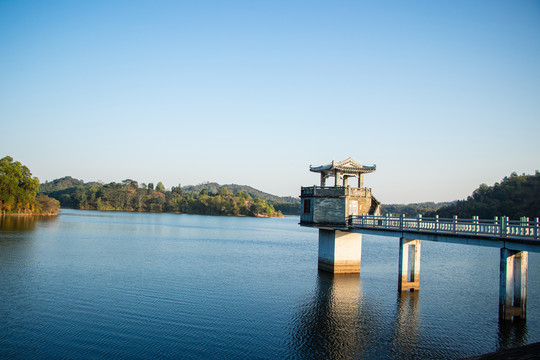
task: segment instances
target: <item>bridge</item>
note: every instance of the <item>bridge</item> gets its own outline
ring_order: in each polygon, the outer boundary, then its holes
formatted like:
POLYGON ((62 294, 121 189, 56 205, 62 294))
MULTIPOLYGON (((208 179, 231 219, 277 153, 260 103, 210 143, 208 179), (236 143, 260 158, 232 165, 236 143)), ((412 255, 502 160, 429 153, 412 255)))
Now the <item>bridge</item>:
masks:
POLYGON ((460 219, 456 216, 450 219, 436 217, 432 218, 426 218, 421 215, 412 218, 402 215, 398 217, 390 215, 380 216, 366 215, 350 215, 348 222, 347 230, 386 236, 396 236, 409 238, 413 237, 422 240, 446 242, 503 248, 518 251, 525 251, 540 252, 540 223, 538 218, 531 221, 526 216, 517 221, 510 220, 506 217, 496 218, 490 220, 480 219, 476 217, 469 219, 460 219))
POLYGON ((374 197, 371 189, 363 187, 363 174, 375 171, 375 166, 364 166, 351 159, 316 167, 310 167, 310 171, 321 173, 321 186, 301 187, 301 210, 300 225, 319 228, 319 247, 318 266, 320 270, 335 273, 359 273, 361 262, 362 234, 399 237, 398 282, 398 291, 418 291, 420 287, 420 263, 421 241, 432 241, 481 246, 495 247, 500 249, 499 318, 504 320, 525 319, 526 315, 528 252, 540 252, 540 225, 538 217, 534 220, 524 217, 517 221, 503 217, 486 220, 475 216, 471 219, 461 219, 456 216, 448 219, 436 217, 432 218, 384 215, 380 215, 380 204, 374 197), (347 183, 350 177, 358 177, 358 187, 352 187, 347 183), (327 177, 335 177, 334 186, 326 186, 327 177))

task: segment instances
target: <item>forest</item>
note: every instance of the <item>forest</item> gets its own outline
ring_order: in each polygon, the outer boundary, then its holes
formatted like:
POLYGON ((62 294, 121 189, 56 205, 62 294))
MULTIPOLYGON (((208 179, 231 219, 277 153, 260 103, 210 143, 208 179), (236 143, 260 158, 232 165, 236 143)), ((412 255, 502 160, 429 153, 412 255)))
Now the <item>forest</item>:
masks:
POLYGON ((185 191, 180 185, 167 190, 162 182, 145 184, 140 184, 135 180, 127 179, 119 183, 114 182, 106 184, 94 182, 86 183, 68 176, 60 179, 45 183, 40 186, 39 193, 58 199, 63 207, 80 209, 130 211, 141 212, 168 212, 209 215, 255 216, 259 217, 276 217, 283 216, 281 211, 275 209, 273 205, 259 198, 254 198, 246 192, 242 191, 234 192, 225 187, 221 187, 215 191, 208 191, 208 187, 202 187, 198 193, 191 191, 185 191))
POLYGON ((456 202, 442 202, 438 203, 432 202, 415 203, 407 204, 381 204, 381 215, 390 214, 397 216, 404 215, 408 217, 413 217, 419 214, 425 214, 437 211, 439 209, 446 206, 449 206, 456 202))
POLYGON ((18 161, 14 161, 13 157, 7 156, 0 159, 0 214, 4 215, 9 214, 30 214, 51 215, 56 214, 60 206, 58 201, 43 194, 36 196, 40 185, 38 177, 33 177, 29 169, 18 161))
POLYGON ((531 218, 540 217, 540 174, 537 170, 534 175, 518 174, 514 172, 509 177, 504 177, 502 181, 491 186, 482 183, 467 199, 457 201, 436 203, 430 202, 406 204, 382 204, 381 209, 382 214, 404 215, 411 217, 420 214, 427 217, 434 217, 438 215, 442 218, 451 218, 455 215, 461 218, 470 218, 477 215, 482 219, 489 219, 495 217, 507 216, 511 219, 518 220, 523 216, 531 218))
POLYGON ((457 201, 453 204, 439 208, 435 211, 426 212, 424 215, 430 217, 437 215, 443 218, 450 218, 456 215, 461 218, 469 218, 473 216, 478 216, 482 219, 488 219, 497 216, 506 216, 514 220, 518 220, 522 217, 526 217, 533 218, 540 217, 540 172, 536 171, 534 175, 512 173, 509 177, 504 177, 500 183, 495 183, 492 187, 482 183, 466 200, 457 201))

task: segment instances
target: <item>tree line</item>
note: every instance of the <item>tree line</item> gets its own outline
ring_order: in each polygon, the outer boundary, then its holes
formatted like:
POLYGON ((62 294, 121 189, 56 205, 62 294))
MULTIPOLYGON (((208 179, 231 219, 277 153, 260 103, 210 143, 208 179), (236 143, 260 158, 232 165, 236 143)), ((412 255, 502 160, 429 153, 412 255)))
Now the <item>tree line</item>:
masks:
POLYGON ((513 220, 518 220, 522 217, 536 218, 540 216, 540 174, 537 170, 534 175, 511 173, 509 177, 504 177, 502 181, 491 186, 482 183, 467 199, 457 201, 436 203, 432 202, 405 204, 381 204, 381 214, 404 215, 410 217, 421 215, 428 217, 434 217, 438 215, 442 218, 451 218, 455 216, 462 218, 470 218, 474 216, 484 219, 506 216, 513 220))
POLYGON ((40 188, 40 193, 45 194, 58 200, 63 207, 79 209, 131 211, 142 212, 171 212, 208 215, 259 216, 269 217, 282 216, 282 213, 267 202, 258 198, 254 198, 247 193, 242 191, 234 193, 225 187, 221 187, 217 192, 209 192, 205 187, 197 193, 185 193, 180 185, 167 190, 162 182, 143 184, 131 179, 124 180, 120 183, 113 182, 106 184, 93 182, 88 183, 69 177, 65 177, 43 184, 40 188))
POLYGON ((401 204, 381 204, 381 215, 390 214, 395 216, 404 215, 408 217, 413 217, 419 214, 425 214, 429 213, 434 212, 443 207, 451 205, 456 202, 442 202, 438 203, 432 202, 425 202, 421 203, 401 204))
POLYGON ((219 193, 220 189, 225 188, 234 193, 245 192, 254 198, 258 198, 265 201, 269 204, 273 206, 276 211, 280 211, 284 214, 291 215, 300 215, 300 203, 299 199, 291 196, 278 196, 267 193, 246 185, 230 184, 223 185, 213 182, 207 182, 200 184, 183 186, 182 189, 184 194, 197 194, 205 188, 210 193, 219 193))
POLYGON ((450 218, 456 215, 462 218, 469 218, 473 216, 478 216, 484 219, 506 216, 514 220, 518 220, 522 217, 526 217, 533 218, 540 217, 540 172, 536 171, 534 175, 529 175, 525 174, 519 175, 514 172, 509 177, 504 177, 502 181, 491 186, 482 183, 467 199, 458 201, 453 204, 442 207, 435 211, 428 212, 424 215, 430 217, 437 215, 444 218, 450 218))
POLYGON ((18 161, 14 161, 13 157, 7 156, 0 159, 0 214, 56 214, 60 206, 58 201, 43 194, 36 196, 40 185, 38 177, 33 177, 29 169, 18 161))

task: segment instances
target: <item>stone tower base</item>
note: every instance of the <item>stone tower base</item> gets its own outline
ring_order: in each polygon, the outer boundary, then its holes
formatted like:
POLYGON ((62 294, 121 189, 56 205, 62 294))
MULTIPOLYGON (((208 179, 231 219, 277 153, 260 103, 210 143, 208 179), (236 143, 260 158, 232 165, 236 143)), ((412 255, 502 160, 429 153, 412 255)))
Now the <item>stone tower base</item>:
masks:
POLYGON ((346 231, 335 230, 319 229, 319 244, 318 267, 321 270, 333 273, 360 273, 361 261, 362 234, 354 233, 346 231))

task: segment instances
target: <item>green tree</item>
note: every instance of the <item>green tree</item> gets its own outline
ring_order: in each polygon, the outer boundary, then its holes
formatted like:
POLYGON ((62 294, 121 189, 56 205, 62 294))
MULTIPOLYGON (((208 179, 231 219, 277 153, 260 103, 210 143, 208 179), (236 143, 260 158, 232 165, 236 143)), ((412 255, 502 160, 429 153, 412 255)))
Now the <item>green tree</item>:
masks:
POLYGON ((58 211, 60 207, 60 203, 58 200, 54 199, 42 194, 38 194, 36 198, 36 211, 41 214, 56 214, 58 211))
POLYGON ((12 157, 6 156, 0 160, 0 209, 4 212, 25 212, 34 211, 35 201, 35 197, 39 187, 39 178, 33 177, 28 168, 17 161, 14 161, 12 157))
POLYGON ((227 187, 221 187, 219 191, 219 195, 224 196, 231 196, 232 194, 233 193, 229 191, 227 187))
POLYGON ((166 189, 165 188, 164 184, 160 181, 156 186, 156 191, 163 193, 164 193, 166 189))
POLYGON ((127 180, 123 180, 122 183, 124 186, 136 189, 138 188, 138 182, 134 180, 130 179, 125 179, 127 180))
POLYGON ((177 187, 173 186, 171 190, 172 193, 175 194, 181 195, 183 194, 183 190, 182 189, 181 184, 177 184, 179 185, 177 187))

